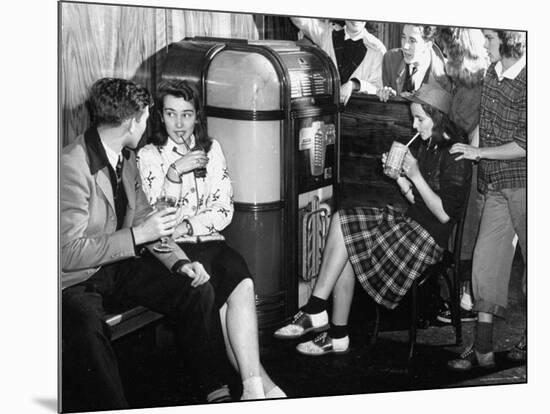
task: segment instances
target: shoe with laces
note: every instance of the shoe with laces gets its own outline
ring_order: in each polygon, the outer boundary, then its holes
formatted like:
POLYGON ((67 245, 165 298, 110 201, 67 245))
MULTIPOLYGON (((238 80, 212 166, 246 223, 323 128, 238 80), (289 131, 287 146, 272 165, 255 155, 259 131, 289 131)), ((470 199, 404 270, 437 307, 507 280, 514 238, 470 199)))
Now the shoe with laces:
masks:
POLYGON ((319 332, 327 330, 329 328, 328 317, 328 313, 325 311, 315 314, 307 314, 301 310, 292 318, 292 322, 280 328, 274 333, 274 337, 278 339, 295 339, 301 337, 309 332, 319 332))
POLYGON ((469 371, 477 367, 486 369, 495 367, 494 352, 480 353, 474 350, 472 346, 463 352, 460 356, 460 358, 452 360, 447 363, 448 368, 454 371, 459 371, 464 372, 469 371))
POLYGON ((337 353, 341 354, 349 352, 349 337, 347 336, 342 338, 334 339, 329 336, 327 332, 323 332, 315 337, 313 340, 298 344, 296 348, 299 353, 310 356, 319 356, 333 353, 337 353))
POLYGON ((526 337, 524 334, 519 342, 519 343, 514 346, 514 348, 507 352, 506 356, 509 360, 517 362, 521 362, 526 361, 527 357, 527 342, 526 337))

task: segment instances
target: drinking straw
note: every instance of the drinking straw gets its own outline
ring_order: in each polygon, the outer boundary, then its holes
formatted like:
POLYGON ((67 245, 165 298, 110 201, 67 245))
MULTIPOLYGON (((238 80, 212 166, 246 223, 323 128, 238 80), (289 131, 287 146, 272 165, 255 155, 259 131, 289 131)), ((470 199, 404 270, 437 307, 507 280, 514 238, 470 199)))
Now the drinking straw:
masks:
POLYGON ((182 139, 182 140, 188 151, 192 150, 191 149, 183 137, 183 132, 182 134, 181 132, 177 134, 180 139, 182 139))
POLYGON ((410 140, 406 145, 407 148, 417 137, 418 137, 420 133, 418 131, 410 140))

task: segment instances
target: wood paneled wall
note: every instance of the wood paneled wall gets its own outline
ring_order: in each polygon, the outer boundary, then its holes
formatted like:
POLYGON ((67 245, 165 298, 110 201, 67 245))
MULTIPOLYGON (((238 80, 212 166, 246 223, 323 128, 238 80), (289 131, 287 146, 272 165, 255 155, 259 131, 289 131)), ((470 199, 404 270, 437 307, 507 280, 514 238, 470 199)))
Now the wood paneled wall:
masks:
POLYGON ((401 37, 402 29, 403 25, 399 23, 378 23, 378 32, 377 36, 382 42, 388 50, 401 47, 401 37))
POLYGON ((99 78, 109 76, 131 79, 144 85, 153 93, 160 74, 164 51, 167 45, 184 37, 205 36, 258 39, 258 33, 252 15, 182 10, 159 8, 107 5, 80 3, 60 3, 61 10, 60 63, 60 133, 63 146, 69 143, 88 127, 89 119, 85 104, 89 87, 99 78))
MULTIPOLYGON (((160 8, 77 3, 60 3, 61 13, 60 60, 60 133, 63 146, 71 142, 90 124, 85 104, 89 87, 99 78, 109 76, 131 79, 144 85, 153 93, 160 76, 166 46, 185 37, 204 36, 255 39, 262 38, 295 40, 298 32, 286 16, 255 15, 160 8)), ((388 48, 397 47, 400 35, 400 24, 378 23, 378 36, 388 48)))

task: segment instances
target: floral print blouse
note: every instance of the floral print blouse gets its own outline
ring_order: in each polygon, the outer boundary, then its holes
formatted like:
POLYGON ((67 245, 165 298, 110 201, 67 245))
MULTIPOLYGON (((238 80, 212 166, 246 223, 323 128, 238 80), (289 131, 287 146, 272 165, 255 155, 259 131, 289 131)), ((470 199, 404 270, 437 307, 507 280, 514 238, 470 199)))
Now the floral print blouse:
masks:
MULTIPOLYGON (((182 183, 173 183, 165 178, 169 166, 188 152, 187 148, 168 139, 166 144, 162 146, 151 144, 146 145, 138 152, 137 161, 142 181, 144 191, 153 206, 165 185, 166 193, 178 197, 177 221, 179 225, 186 218, 193 228, 193 236, 182 236, 175 241, 180 242, 190 242, 214 240, 223 240, 223 236, 219 232, 225 228, 231 221, 233 214, 233 192, 225 158, 220 145, 216 140, 212 140, 211 150, 206 154, 209 159, 206 168, 207 172, 205 178, 196 178, 192 171, 182 175, 182 183)), ((195 141, 192 135, 190 148, 194 148, 195 141)))

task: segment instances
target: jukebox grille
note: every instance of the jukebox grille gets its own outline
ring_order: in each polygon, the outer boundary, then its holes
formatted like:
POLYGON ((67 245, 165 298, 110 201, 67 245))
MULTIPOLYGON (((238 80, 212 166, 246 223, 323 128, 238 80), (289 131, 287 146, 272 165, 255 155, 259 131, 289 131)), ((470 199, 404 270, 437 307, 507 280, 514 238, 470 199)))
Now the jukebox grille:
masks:
POLYGON ((324 249, 328 232, 330 208, 326 203, 321 204, 318 197, 314 196, 312 201, 308 205, 307 210, 311 210, 304 214, 302 225, 302 279, 306 281, 310 281, 315 278, 319 274, 322 256, 324 249))

